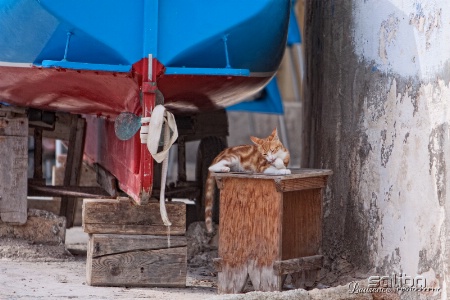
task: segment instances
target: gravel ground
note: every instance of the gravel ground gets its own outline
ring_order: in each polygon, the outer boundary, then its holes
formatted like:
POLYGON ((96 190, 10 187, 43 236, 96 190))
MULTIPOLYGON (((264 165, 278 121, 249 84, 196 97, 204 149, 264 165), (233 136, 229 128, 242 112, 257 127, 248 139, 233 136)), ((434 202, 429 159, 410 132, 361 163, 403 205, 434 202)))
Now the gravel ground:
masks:
POLYGON ((183 289, 163 288, 136 288, 114 287, 93 287, 86 284, 86 246, 88 237, 79 226, 66 231, 66 245, 53 246, 31 243, 23 240, 4 238, 0 239, 0 299, 117 299, 175 299, 192 300, 207 299, 217 294, 216 283, 216 275, 205 260, 210 258, 204 253, 194 257, 194 266, 188 266, 187 287, 183 289))

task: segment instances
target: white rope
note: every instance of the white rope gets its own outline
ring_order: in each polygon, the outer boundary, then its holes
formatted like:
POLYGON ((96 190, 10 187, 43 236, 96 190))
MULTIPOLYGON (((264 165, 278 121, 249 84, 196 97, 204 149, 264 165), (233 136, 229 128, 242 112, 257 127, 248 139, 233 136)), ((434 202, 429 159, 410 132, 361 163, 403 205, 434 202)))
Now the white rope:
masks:
POLYGON ((140 133, 141 143, 146 144, 148 149, 155 161, 162 164, 161 188, 160 191, 160 213, 164 224, 169 227, 168 229, 170 233, 170 229, 171 223, 168 217, 165 202, 165 189, 168 166, 168 158, 169 150, 178 137, 178 133, 175 118, 172 113, 168 112, 163 105, 157 105, 153 110, 151 117, 144 117, 140 119, 142 124, 140 133), (163 123, 165 123, 164 130, 164 145, 161 152, 157 152, 161 135, 163 123), (171 129, 173 134, 170 136, 171 129), (147 125, 142 125, 146 123, 150 123, 147 125))

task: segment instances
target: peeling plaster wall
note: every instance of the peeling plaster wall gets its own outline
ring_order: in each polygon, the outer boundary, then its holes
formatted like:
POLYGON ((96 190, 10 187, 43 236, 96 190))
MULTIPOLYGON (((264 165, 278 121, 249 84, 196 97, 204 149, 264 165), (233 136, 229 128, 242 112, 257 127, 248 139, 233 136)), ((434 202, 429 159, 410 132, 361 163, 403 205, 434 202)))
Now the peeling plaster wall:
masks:
POLYGON ((323 251, 327 257, 327 267, 332 268, 334 259, 343 258, 370 275, 388 275, 401 272, 411 276, 419 274, 427 277, 427 284, 442 287, 442 292, 433 296, 414 293, 402 296, 406 299, 448 299, 447 287, 450 283, 450 78, 450 3, 446 0, 369 0, 321 1, 309 0, 307 5, 306 32, 308 98, 311 102, 313 136, 311 140, 314 151, 311 157, 312 167, 331 168, 334 172, 325 194, 323 251))

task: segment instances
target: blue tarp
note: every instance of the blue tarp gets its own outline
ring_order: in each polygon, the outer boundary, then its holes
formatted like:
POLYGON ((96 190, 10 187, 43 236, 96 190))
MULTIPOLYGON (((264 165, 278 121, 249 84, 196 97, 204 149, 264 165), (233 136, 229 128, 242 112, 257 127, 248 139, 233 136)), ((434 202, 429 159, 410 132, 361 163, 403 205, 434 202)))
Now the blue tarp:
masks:
POLYGON ((250 101, 245 101, 227 108, 228 111, 243 111, 260 113, 277 114, 283 114, 284 110, 282 100, 275 76, 264 89, 261 94, 261 96, 254 100, 250 101))
MULTIPOLYGON (((227 108, 228 111, 240 111, 260 113, 275 114, 284 114, 284 110, 282 100, 275 76, 264 89, 261 94, 261 96, 254 100, 250 101, 245 101, 227 108)), ((295 44, 301 44, 301 35, 295 14, 295 4, 296 0, 292 0, 288 33, 287 42, 287 46, 291 46, 295 44)))

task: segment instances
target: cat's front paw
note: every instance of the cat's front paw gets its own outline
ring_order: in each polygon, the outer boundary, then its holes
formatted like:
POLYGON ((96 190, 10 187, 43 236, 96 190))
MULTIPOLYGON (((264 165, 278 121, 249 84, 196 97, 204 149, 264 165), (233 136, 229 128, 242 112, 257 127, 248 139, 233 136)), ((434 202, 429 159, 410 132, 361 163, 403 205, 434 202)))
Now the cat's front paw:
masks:
POLYGON ((278 174, 283 175, 289 175, 291 174, 291 170, 289 169, 279 169, 278 172, 278 174))
POLYGON ((220 170, 220 172, 230 172, 230 168, 228 167, 222 167, 220 170))

